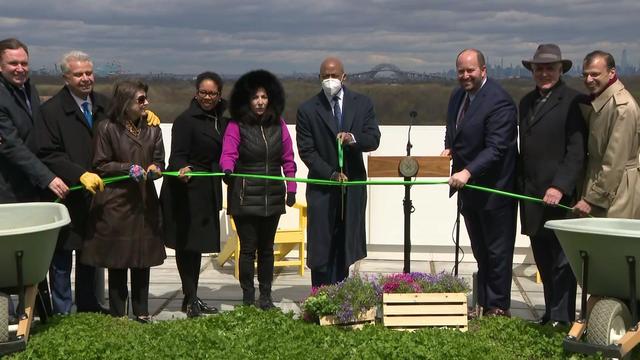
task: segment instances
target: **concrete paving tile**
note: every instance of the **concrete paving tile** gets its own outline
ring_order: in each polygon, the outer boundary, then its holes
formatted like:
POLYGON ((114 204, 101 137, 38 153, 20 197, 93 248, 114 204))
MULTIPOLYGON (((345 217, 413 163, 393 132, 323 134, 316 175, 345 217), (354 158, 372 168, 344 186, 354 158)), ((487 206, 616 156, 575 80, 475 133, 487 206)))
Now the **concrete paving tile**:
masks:
MULTIPOLYGON (((477 271, 477 264, 474 262, 463 262, 458 265, 458 273, 461 275, 470 275, 477 271)), ((454 266, 453 262, 449 262, 435 261, 434 264, 436 272, 442 272, 440 271, 451 272, 454 266)))
POLYGON ((516 299, 515 300, 512 296, 511 303, 511 309, 528 309, 530 308, 528 304, 524 301, 516 299))
POLYGON ((536 277, 517 277, 518 281, 522 287, 524 291, 531 292, 543 292, 543 287, 541 283, 540 284, 536 283, 535 278, 536 277))
POLYGON ((538 318, 534 317, 534 316, 529 308, 524 309, 520 308, 513 308, 513 306, 510 310, 512 317, 515 317, 530 321, 536 320, 538 318))

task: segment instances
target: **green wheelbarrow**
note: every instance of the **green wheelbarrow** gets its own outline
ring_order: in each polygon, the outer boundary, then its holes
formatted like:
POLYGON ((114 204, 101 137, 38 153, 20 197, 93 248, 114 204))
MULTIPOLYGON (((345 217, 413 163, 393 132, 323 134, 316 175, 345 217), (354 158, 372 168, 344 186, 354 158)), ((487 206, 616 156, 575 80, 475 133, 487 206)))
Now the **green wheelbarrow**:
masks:
MULTIPOLYGON (((19 322, 15 337, 9 337, 6 321, 0 321, 5 326, 0 326, 0 356, 25 349, 34 315, 34 307, 38 290, 38 283, 44 279, 48 270, 55 248, 60 228, 70 223, 70 217, 67 209, 64 205, 56 203, 18 203, 16 204, 0 204, 0 292, 11 293, 17 293, 19 300, 16 312, 19 322)), ((7 305, 7 296, 2 294, 0 304, 0 320, 6 319, 8 314, 7 305)))
POLYGON ((554 230, 576 276, 582 287, 581 306, 580 314, 562 343, 566 351, 588 354, 601 353, 604 357, 615 358, 624 358, 640 341, 637 290, 640 286, 637 262, 640 260, 640 220, 604 218, 582 218, 578 219, 555 220, 546 222, 545 227, 554 230))

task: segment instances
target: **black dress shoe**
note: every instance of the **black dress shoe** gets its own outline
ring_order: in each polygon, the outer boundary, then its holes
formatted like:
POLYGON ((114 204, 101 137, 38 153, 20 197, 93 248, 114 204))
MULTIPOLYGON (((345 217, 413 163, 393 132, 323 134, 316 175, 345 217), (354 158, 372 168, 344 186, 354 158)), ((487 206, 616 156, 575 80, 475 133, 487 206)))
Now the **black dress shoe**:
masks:
POLYGON ((152 323, 152 319, 151 316, 147 315, 143 316, 137 316, 133 319, 137 322, 143 324, 148 324, 152 323))
POLYGON ((220 312, 219 311, 216 307, 208 305, 199 298, 197 298, 197 302, 201 311, 201 313, 206 314, 217 314, 220 312))
POLYGON ((196 300, 186 306, 186 312, 187 318, 193 318, 202 316, 202 313, 201 308, 197 300, 196 300))

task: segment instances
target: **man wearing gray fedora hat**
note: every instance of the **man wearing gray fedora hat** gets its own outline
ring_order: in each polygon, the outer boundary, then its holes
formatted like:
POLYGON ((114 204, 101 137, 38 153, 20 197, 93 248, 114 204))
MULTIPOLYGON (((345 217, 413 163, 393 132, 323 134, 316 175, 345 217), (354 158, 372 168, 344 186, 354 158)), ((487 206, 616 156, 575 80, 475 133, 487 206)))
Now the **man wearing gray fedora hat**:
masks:
POLYGON ((577 186, 581 181, 586 154, 585 147, 586 127, 578 105, 584 96, 562 82, 562 75, 571 69, 572 61, 562 58, 560 48, 555 44, 540 44, 532 59, 522 61, 523 66, 531 71, 536 87, 522 98, 519 105, 519 128, 520 150, 518 161, 518 186, 521 194, 543 199, 543 204, 520 201, 521 232, 530 237, 532 250, 543 284, 545 304, 545 311, 539 322, 543 324, 570 324, 575 318, 576 280, 565 255, 554 233, 543 226, 547 220, 566 218, 567 212, 555 205, 574 206, 578 195, 577 186))

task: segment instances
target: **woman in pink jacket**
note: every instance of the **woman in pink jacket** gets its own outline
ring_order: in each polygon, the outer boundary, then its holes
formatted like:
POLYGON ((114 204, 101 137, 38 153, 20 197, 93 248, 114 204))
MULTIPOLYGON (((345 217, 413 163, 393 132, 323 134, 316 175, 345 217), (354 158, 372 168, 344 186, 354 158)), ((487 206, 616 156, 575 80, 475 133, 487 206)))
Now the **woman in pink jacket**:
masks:
POLYGON ((291 138, 284 121, 281 117, 284 107, 284 90, 279 80, 270 72, 263 70, 256 70, 243 75, 235 84, 231 94, 229 111, 232 119, 228 124, 224 137, 220 166, 226 175, 228 212, 234 219, 240 241, 239 278, 243 294, 243 305, 251 305, 255 303, 254 274, 254 261, 257 253, 257 265, 260 295, 257 305, 262 309, 269 309, 274 307, 271 295, 274 262, 273 247, 274 239, 280 217, 285 211, 285 205, 292 207, 295 203, 296 183, 278 181, 231 176, 231 173, 268 175, 294 177, 296 168, 291 138))

